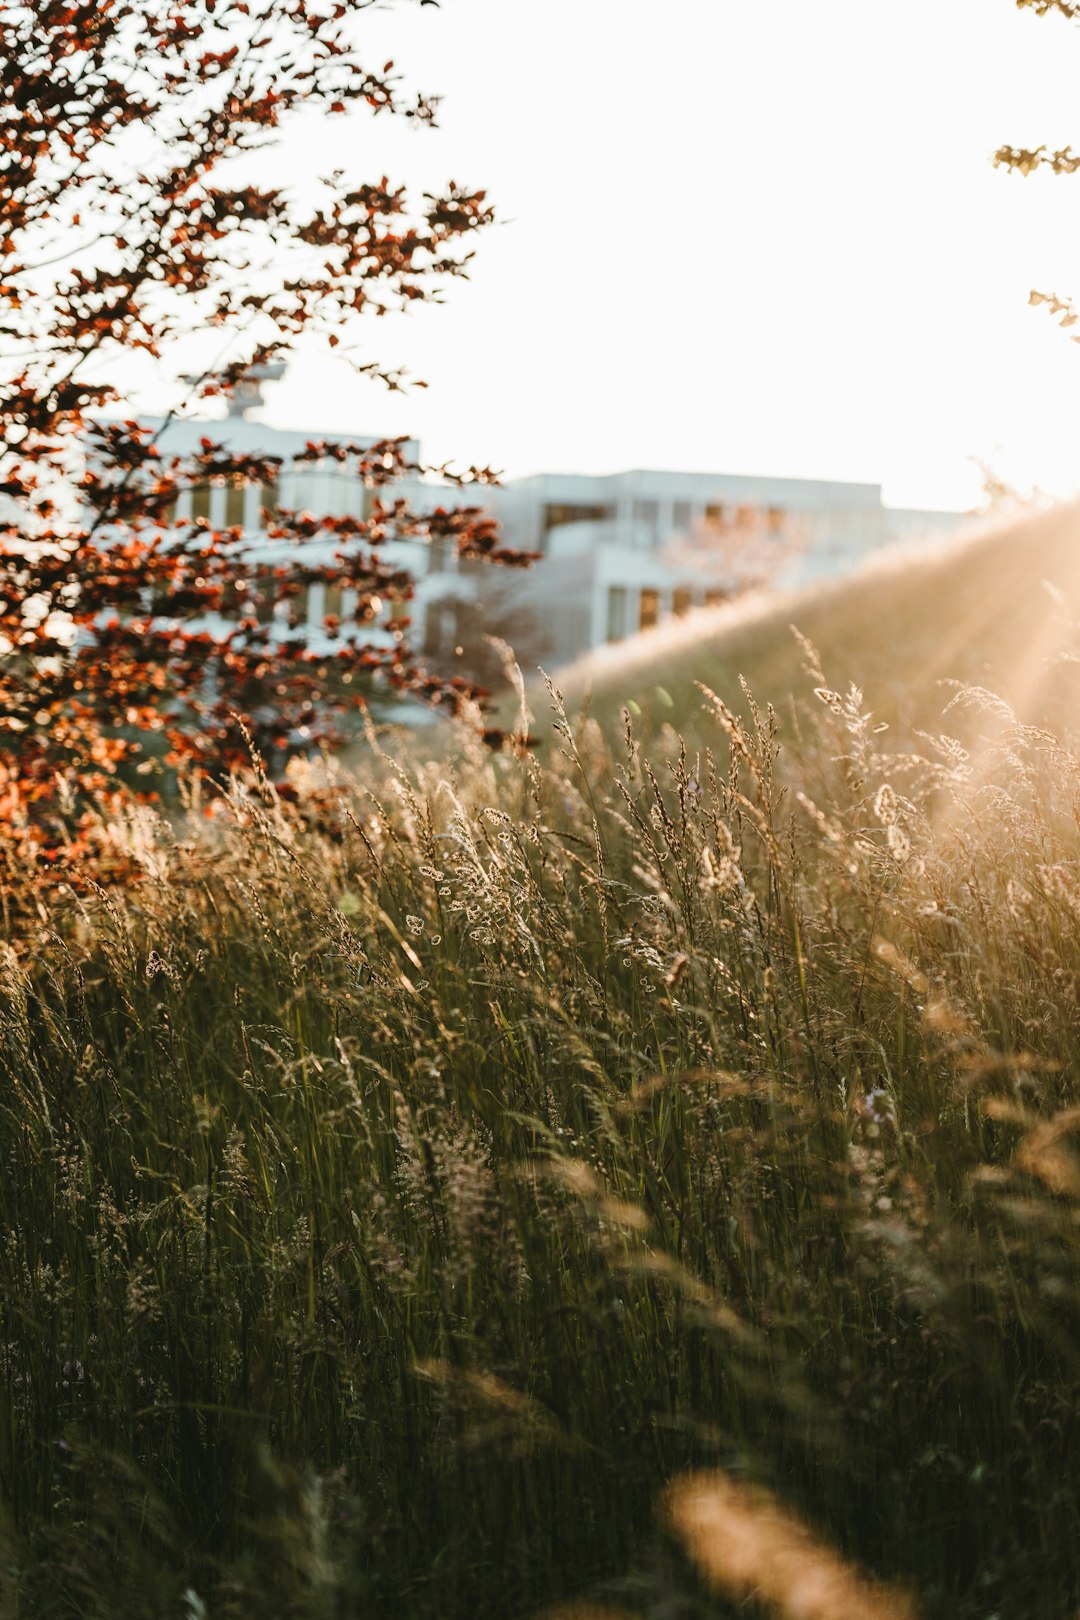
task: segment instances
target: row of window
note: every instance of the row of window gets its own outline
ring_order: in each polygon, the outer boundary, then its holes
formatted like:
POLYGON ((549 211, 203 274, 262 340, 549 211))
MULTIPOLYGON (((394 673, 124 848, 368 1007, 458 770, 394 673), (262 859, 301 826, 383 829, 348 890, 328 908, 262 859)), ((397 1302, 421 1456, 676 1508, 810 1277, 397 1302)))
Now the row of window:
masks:
MULTIPOLYGON (((611 586, 608 591, 607 610, 607 641, 618 641, 637 631, 655 627, 661 619, 661 592, 653 588, 642 588, 635 593, 625 586, 611 586), (631 625, 632 599, 635 594, 637 598, 637 624, 631 625)), ((696 594, 692 586, 675 587, 671 593, 671 614, 676 617, 685 616, 695 605, 696 594)), ((726 600, 729 594, 725 589, 705 589, 700 595, 700 605, 711 606, 726 600)))
POLYGON ((279 488, 276 483, 253 486, 243 482, 214 481, 200 485, 180 494, 165 510, 165 521, 170 524, 179 520, 192 521, 201 519, 228 528, 234 527, 264 529, 280 505, 279 488))
MULTIPOLYGON (((206 523, 227 528, 265 529, 281 506, 281 491, 277 482, 254 485, 240 481, 213 480, 183 492, 166 510, 166 521, 205 519, 206 523)), ((346 514, 366 518, 371 516, 375 492, 354 479, 336 489, 332 501, 320 497, 309 481, 297 478, 291 504, 301 506, 308 505, 340 515, 346 514)))
MULTIPOLYGON (((787 510, 779 506, 760 507, 747 503, 708 503, 702 507, 681 499, 670 506, 672 532, 679 534, 690 532, 697 517, 702 517, 706 526, 720 529, 743 529, 763 524, 768 534, 782 533, 789 517, 787 510)), ((545 506, 544 525, 546 531, 572 523, 611 521, 615 516, 615 509, 612 505, 592 504, 552 503, 545 506)), ((635 500, 633 504, 634 522, 655 531, 661 522, 661 501, 651 498, 635 500)))
MULTIPOLYGON (((295 625, 305 625, 313 629, 322 629, 327 618, 342 623, 350 620, 356 606, 357 596, 356 591, 338 584, 317 584, 304 588, 294 597, 290 598, 287 605, 289 621, 295 625)), ((394 600, 389 605, 389 622, 396 625, 410 614, 410 603, 403 600, 394 600)))
POLYGON ((555 503, 545 506, 544 526, 546 530, 573 523, 607 521, 615 515, 613 507, 599 504, 585 504, 555 503))

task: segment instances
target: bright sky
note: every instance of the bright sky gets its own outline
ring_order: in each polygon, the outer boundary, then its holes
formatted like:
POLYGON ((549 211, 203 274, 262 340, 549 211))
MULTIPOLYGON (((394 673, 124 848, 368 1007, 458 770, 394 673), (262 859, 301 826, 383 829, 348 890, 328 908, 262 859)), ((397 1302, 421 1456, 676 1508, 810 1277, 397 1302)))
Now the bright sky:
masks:
POLYGON ((363 118, 303 126, 275 165, 294 185, 343 164, 358 181, 386 174, 421 189, 449 178, 488 188, 504 223, 479 239, 471 281, 451 287, 446 305, 363 326, 374 358, 406 365, 431 386, 404 399, 353 377, 329 357, 306 351, 272 397, 266 416, 281 427, 416 434, 429 458, 487 462, 516 475, 542 470, 599 471, 648 466, 881 481, 892 504, 966 507, 977 500, 980 480, 968 457, 988 457, 1010 482, 1064 493, 1080 485, 1080 348, 1026 300, 1030 288, 1080 295, 1080 178, 1012 177, 990 166, 996 146, 1080 143, 1080 28, 1014 8, 1013 0, 607 0, 445 0, 368 17, 374 62, 392 56, 415 87, 444 93, 439 131, 428 132, 363 118))

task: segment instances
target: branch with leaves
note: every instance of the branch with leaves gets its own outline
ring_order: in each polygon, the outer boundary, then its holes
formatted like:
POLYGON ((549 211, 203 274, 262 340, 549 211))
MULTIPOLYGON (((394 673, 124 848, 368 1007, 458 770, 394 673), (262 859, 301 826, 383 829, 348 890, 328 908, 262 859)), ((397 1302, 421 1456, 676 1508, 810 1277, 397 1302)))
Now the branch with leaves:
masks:
MULTIPOLYGON (((319 336, 363 374, 406 387, 402 374, 354 348, 356 320, 434 299, 469 267, 473 238, 494 219, 484 192, 453 183, 415 199, 385 175, 363 181, 344 167, 312 183, 302 196, 256 177, 300 110, 335 120, 355 111, 431 124, 437 101, 406 92, 392 62, 370 64, 362 51, 364 0, 17 0, 0 13, 0 828, 46 861, 56 858, 58 810, 116 790, 142 768, 145 740, 159 734, 177 767, 224 770, 241 764, 250 739, 270 746, 300 722, 311 741, 331 739, 344 712, 360 704, 375 672, 389 687, 458 706, 470 689, 425 673, 410 656, 405 635, 412 577, 391 558, 397 541, 440 542, 468 560, 520 566, 531 559, 501 547, 494 525, 478 505, 416 509, 393 486, 435 470, 407 461, 403 444, 308 444, 293 465, 337 460, 372 493, 363 519, 275 509, 256 547, 242 530, 175 515, 183 493, 210 485, 276 484, 281 458, 243 453, 207 437, 193 454, 169 455, 164 431, 102 414, 123 406, 123 376, 133 354, 175 378, 192 332, 221 333, 221 359, 179 397, 173 417, 233 392, 253 368, 286 359, 300 337, 319 336), (290 604, 314 583, 349 592, 348 622, 328 618, 320 649, 290 633, 290 604)), ((474 467, 454 480, 466 489, 492 480, 490 471, 474 467)))
POLYGON ((1015 0, 1019 9, 1032 8, 1040 17, 1052 13, 1057 13, 1070 20, 1075 20, 1080 17, 1080 0, 1015 0))
MULTIPOLYGON (((1080 171, 1080 154, 1070 146, 1053 151, 1043 144, 1033 148, 1003 145, 994 153, 993 164, 1027 178, 1043 169, 1057 175, 1072 175, 1080 171)), ((1071 341, 1080 343, 1080 332, 1072 331, 1080 322, 1080 317, 1071 300, 1032 288, 1028 302, 1034 306, 1045 306, 1049 314, 1058 319, 1059 326, 1069 334, 1071 341)), ((1032 9, 1040 16, 1056 13, 1070 20, 1080 19, 1080 0, 1015 0, 1018 9, 1032 9)))

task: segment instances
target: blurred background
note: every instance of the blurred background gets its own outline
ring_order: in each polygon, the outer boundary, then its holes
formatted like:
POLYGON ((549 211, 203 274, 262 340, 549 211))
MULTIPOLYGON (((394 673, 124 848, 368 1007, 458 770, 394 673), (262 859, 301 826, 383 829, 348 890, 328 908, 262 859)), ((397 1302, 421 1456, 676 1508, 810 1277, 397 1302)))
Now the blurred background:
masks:
MULTIPOLYGON (((274 177, 302 191, 336 167, 432 189, 449 178, 489 188, 502 222, 480 241, 470 283, 451 288, 446 303, 361 328, 362 357, 406 364, 430 389, 391 397, 328 355, 303 348, 284 383, 268 393, 268 422, 305 431, 404 433, 420 440, 429 459, 488 462, 514 477, 544 471, 602 473, 640 467, 881 482, 888 505, 964 510, 978 502, 985 463, 1016 490, 1072 494, 1080 416, 1079 357, 1044 312, 1027 307, 1030 288, 1068 293, 1080 262, 1080 191, 1046 174, 1023 180, 991 167, 1000 144, 1065 146, 1076 135, 1075 44, 1065 21, 979 0, 917 0, 869 6, 862 0, 776 0, 766 7, 727 0, 557 0, 529 9, 494 0, 446 0, 369 12, 361 25, 375 63, 394 57, 412 87, 444 95, 438 131, 395 126, 390 120, 304 121, 272 160, 274 177)), ((167 402, 147 381, 139 406, 154 411, 167 402)))

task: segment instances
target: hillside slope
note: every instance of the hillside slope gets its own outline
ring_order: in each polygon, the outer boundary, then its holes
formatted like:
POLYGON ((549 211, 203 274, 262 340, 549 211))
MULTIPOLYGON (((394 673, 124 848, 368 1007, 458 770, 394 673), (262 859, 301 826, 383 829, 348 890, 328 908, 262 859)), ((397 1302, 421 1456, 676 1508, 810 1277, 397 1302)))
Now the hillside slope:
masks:
POLYGON ((842 690, 853 681, 865 691, 867 705, 902 731, 937 726, 957 680, 986 687, 1006 698, 1026 721, 1067 725, 1078 711, 1080 665, 1070 661, 1080 609, 1080 507, 1063 508, 987 524, 965 537, 918 549, 900 548, 875 560, 855 577, 825 587, 708 610, 664 629, 591 655, 561 674, 559 683, 571 709, 586 707, 603 723, 616 723, 627 705, 645 733, 669 722, 693 740, 700 712, 699 680, 714 689, 736 710, 744 706, 738 678, 744 676, 758 697, 782 710, 810 690, 802 653, 789 627, 794 624, 819 649, 829 685, 842 690))

